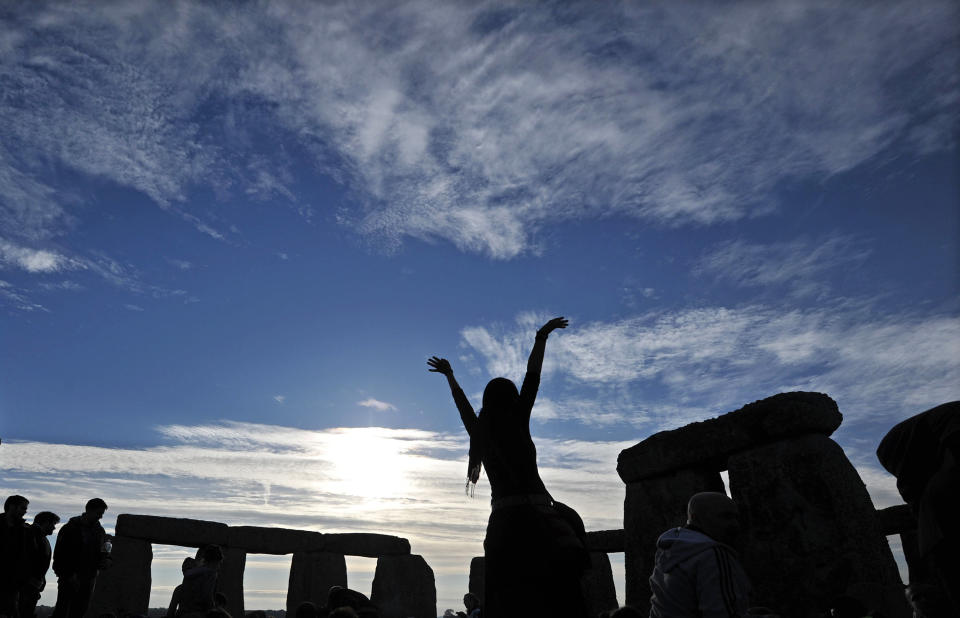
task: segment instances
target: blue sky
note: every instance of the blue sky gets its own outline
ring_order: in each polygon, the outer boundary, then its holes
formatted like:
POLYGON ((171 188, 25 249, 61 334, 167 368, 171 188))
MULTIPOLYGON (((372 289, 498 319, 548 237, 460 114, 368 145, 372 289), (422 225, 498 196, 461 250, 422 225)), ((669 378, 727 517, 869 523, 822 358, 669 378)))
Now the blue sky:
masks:
MULTIPOLYGON (((618 452, 654 432, 713 416, 786 389, 822 391, 836 399, 846 420, 836 435, 881 507, 898 502, 893 484, 871 455, 884 431, 902 418, 956 397, 960 374, 960 191, 957 172, 958 11, 955 2, 811 3, 807 2, 626 4, 518 3, 18 3, 0 8, 0 447, 6 492, 28 495, 32 509, 74 514, 92 494, 108 500, 107 527, 124 511, 335 531, 371 530, 407 536, 438 573, 439 609, 458 606, 470 556, 480 554, 488 503, 462 496, 467 441, 443 380, 425 370, 427 356, 448 356, 467 392, 477 397, 492 376, 520 377, 535 327, 556 314, 570 318, 570 328, 551 338, 533 425, 547 487, 582 513, 589 529, 621 527, 623 487, 614 470, 618 452)), ((266 558, 247 567, 248 607, 281 607, 285 563, 266 558)), ((154 605, 164 604, 181 554, 171 547, 157 552, 154 605)), ((354 561, 350 584, 369 593, 370 561, 354 561)))

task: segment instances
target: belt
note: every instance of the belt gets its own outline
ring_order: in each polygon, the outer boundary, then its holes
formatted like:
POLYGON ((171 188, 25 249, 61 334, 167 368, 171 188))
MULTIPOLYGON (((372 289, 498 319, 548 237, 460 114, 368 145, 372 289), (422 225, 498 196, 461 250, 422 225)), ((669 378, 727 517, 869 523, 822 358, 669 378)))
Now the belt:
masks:
POLYGON ((553 506, 553 499, 547 494, 521 494, 519 495, 513 495, 491 500, 492 511, 506 507, 524 505, 553 506))

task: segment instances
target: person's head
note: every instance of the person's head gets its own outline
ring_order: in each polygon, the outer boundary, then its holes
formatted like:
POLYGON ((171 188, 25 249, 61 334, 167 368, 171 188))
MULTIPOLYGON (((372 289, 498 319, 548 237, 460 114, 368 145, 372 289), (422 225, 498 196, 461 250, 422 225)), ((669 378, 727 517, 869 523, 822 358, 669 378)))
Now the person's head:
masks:
POLYGON ((212 544, 204 547, 201 551, 201 559, 204 565, 213 568, 218 568, 221 564, 224 558, 222 549, 218 545, 212 544))
POLYGON ((48 511, 44 511, 35 515, 33 523, 36 526, 47 536, 52 535, 58 522, 60 521, 60 517, 54 513, 48 511))
POLYGON ((99 521, 108 507, 105 501, 99 498, 93 498, 88 501, 85 506, 84 517, 89 521, 99 521))
POLYGON ((464 606, 468 611, 472 611, 480 606, 479 598, 474 594, 469 592, 464 595, 463 600, 464 606))
POLYGON ((4 505, 4 513, 8 521, 18 521, 22 520, 27 511, 29 501, 24 497, 20 495, 11 495, 6 498, 4 505))
POLYGON ((687 506, 687 524, 695 526, 712 538, 723 543, 734 544, 740 531, 739 510, 735 502, 724 494, 717 492, 700 492, 691 497, 687 506))
POLYGON ((197 560, 192 557, 188 557, 183 560, 181 567, 182 573, 186 574, 187 571, 192 569, 197 566, 197 560))
POLYGON ((315 604, 309 601, 304 601, 297 606, 295 614, 295 618, 317 618, 319 614, 318 609, 315 604))
POLYGON ((482 405, 483 409, 488 411, 495 410, 508 409, 514 405, 519 399, 519 393, 516 386, 511 380, 501 377, 490 380, 485 388, 482 399, 482 405))
POLYGON ((366 609, 372 607, 370 601, 366 596, 359 592, 351 589, 338 586, 332 586, 329 590, 327 600, 327 607, 331 610, 343 607, 349 607, 361 613, 366 609))

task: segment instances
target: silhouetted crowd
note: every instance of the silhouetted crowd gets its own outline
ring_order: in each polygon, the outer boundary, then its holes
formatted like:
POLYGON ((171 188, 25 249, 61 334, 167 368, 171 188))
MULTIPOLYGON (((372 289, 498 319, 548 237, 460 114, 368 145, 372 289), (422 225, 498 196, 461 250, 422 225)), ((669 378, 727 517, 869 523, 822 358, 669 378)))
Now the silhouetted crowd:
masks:
MULTIPOLYGON (((50 618, 82 618, 88 612, 99 572, 112 566, 112 541, 100 524, 108 505, 101 498, 88 500, 82 514, 72 518, 60 528, 54 551, 47 537, 53 534, 61 517, 49 511, 38 512, 30 525, 24 520, 30 501, 19 494, 6 497, 0 533, 0 618, 35 618, 38 601, 46 584, 46 575, 52 564, 58 585, 56 605, 50 618)), ((186 558, 182 565, 183 581, 173 591, 166 618, 231 618, 227 608, 227 596, 216 589, 224 556, 222 548, 216 545, 207 545, 198 549, 196 556, 186 558)), ((326 604, 321 607, 309 602, 302 603, 296 610, 296 618, 376 618, 380 613, 364 594, 335 585, 330 589, 326 604)), ((267 618, 263 611, 247 612, 247 618, 267 618)), ((98 618, 117 618, 110 613, 98 618)), ((124 618, 146 618, 127 614, 124 618)))
POLYGON ((51 546, 47 538, 53 533, 60 516, 48 511, 39 512, 30 526, 25 523, 24 518, 30 502, 22 495, 11 495, 5 499, 2 529, 0 534, 0 615, 12 618, 31 618, 35 615, 37 603, 45 586, 45 576, 51 564, 58 579, 58 592, 53 618, 82 618, 88 609, 99 571, 111 565, 112 543, 100 524, 100 520, 107 509, 107 504, 99 497, 88 501, 82 514, 70 519, 59 531, 55 551, 51 552, 51 546))

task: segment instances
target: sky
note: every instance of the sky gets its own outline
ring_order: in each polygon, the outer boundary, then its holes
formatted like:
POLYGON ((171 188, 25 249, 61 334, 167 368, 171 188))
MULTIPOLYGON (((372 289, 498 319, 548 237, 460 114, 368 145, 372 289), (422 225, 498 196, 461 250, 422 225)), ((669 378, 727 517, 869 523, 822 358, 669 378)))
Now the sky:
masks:
MULTIPOLYGON (((106 499, 108 532, 119 513, 140 513, 335 532, 374 531, 406 537, 437 573, 438 610, 459 608, 472 556, 481 555, 490 488, 482 478, 476 498, 464 496, 468 442, 443 377, 427 372, 427 357, 446 356, 476 407, 486 381, 499 375, 520 381, 535 329, 550 317, 565 315, 571 326, 551 336, 531 427, 547 489, 580 512, 588 530, 622 528, 624 486, 615 471, 618 452, 658 431, 713 417, 784 390, 819 391, 834 397, 845 419, 835 435, 880 507, 900 503, 893 480, 876 463, 875 446, 892 424, 957 396, 960 379, 960 152, 957 148, 960 84, 960 7, 952 1, 763 3, 249 2, 10 2, 0 7, 0 488, 29 497, 31 511, 76 515, 90 496, 106 499)), ((246 608, 282 608, 290 557, 247 557, 246 608)), ((151 606, 166 606, 185 549, 156 546, 151 606)), ((350 559, 348 584, 369 594, 374 560, 350 559)), ((623 603, 623 555, 612 555, 619 599, 623 603)), ((42 604, 56 598, 51 573, 42 604)))

